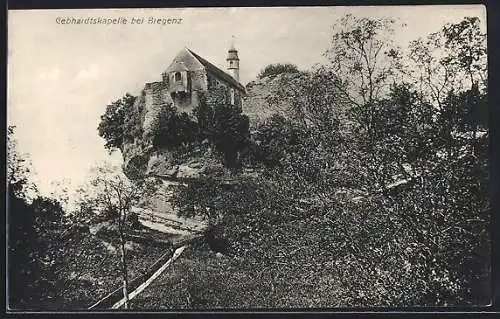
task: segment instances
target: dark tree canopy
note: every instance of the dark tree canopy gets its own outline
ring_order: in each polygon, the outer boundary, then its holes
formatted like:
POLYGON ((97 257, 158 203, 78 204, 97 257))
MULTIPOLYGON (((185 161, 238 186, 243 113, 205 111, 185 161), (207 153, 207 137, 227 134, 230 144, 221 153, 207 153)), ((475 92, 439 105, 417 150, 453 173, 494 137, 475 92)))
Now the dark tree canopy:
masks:
POLYGON ((284 73, 297 73, 301 72, 298 69, 296 65, 289 63, 279 63, 275 64, 271 64, 267 66, 261 70, 257 77, 260 79, 270 76, 275 76, 284 73))
POLYGON ((101 117, 101 121, 98 126, 98 132, 101 137, 105 139, 105 148, 111 151, 115 149, 121 149, 123 145, 125 137, 131 131, 125 125, 130 121, 132 113, 132 108, 136 99, 136 97, 127 93, 124 97, 111 103, 112 104, 107 105, 105 113, 101 117))
POLYGON ((239 155, 246 147, 250 136, 249 127, 249 120, 247 116, 243 114, 241 107, 229 103, 228 93, 225 88, 220 86, 205 97, 202 97, 200 105, 194 111, 198 119, 198 124, 200 139, 209 141, 214 146, 215 150, 221 154, 223 158, 224 165, 229 168, 235 168, 240 165, 239 155))
MULTIPOLYGON (((211 174, 179 186, 172 199, 184 216, 204 215, 209 219, 208 241, 222 243, 224 254, 240 256, 252 271, 260 266, 265 269, 256 279, 259 297, 269 292, 269 288, 292 305, 305 305, 304 291, 328 305, 334 300, 346 306, 373 305, 408 306, 464 305, 489 302, 489 239, 490 204, 487 111, 486 43, 477 18, 467 18, 411 43, 407 55, 394 44, 395 19, 358 18, 348 14, 335 24, 326 56, 330 63, 304 73, 283 85, 268 98, 289 106, 286 117, 276 115, 257 125, 250 134, 248 119, 239 107, 230 105, 224 88, 220 87, 203 98, 193 114, 179 113, 173 107, 163 114, 155 142, 155 147, 165 147, 188 154, 191 146, 209 145, 226 167, 233 168, 247 165, 250 170, 235 170, 230 181, 211 174), (299 294, 281 286, 277 277, 301 286, 299 294)), ((299 71, 293 64, 274 64, 263 69, 258 78, 299 71)), ((224 288, 231 289, 239 283, 227 276, 224 288)), ((263 298, 271 304, 277 300, 263 298)), ((210 280, 216 275, 205 274, 210 280)), ((241 294, 237 288, 231 294, 241 294)))
POLYGON ((171 105, 167 105, 162 111, 159 116, 157 129, 153 139, 153 146, 157 148, 165 148, 171 150, 179 147, 183 145, 186 146, 198 140, 197 131, 197 124, 186 112, 179 113, 177 109, 171 105))

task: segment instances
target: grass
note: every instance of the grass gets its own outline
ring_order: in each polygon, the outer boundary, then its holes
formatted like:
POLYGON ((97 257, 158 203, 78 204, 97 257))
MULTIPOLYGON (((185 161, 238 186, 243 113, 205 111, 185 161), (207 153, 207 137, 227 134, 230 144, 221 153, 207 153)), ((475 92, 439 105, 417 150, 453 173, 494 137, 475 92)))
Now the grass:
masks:
MULTIPOLYGON (((64 259, 56 266, 58 273, 58 279, 53 294, 48 294, 45 299, 40 301, 39 307, 44 310, 66 310, 85 309, 118 287, 122 283, 120 258, 118 245, 117 233, 112 231, 100 231, 95 236, 88 233, 75 233, 64 244, 64 259), (107 248, 110 244, 114 247, 114 251, 107 248)), ((139 243, 131 240, 127 241, 127 263, 129 280, 136 277, 146 270, 148 266, 154 263, 169 248, 169 244, 154 242, 162 236, 165 241, 165 234, 153 231, 139 232, 146 240, 139 243)))
POLYGON ((289 308, 334 307, 356 302, 356 298, 346 299, 346 290, 341 281, 335 278, 335 262, 321 256, 311 259, 303 259, 305 255, 315 254, 315 245, 305 246, 299 250, 290 246, 283 246, 284 251, 283 258, 276 258, 272 261, 267 262, 250 258, 225 256, 219 257, 209 249, 207 244, 202 243, 188 248, 181 257, 140 295, 133 299, 132 309, 167 309, 171 310, 194 309, 244 309, 289 308))

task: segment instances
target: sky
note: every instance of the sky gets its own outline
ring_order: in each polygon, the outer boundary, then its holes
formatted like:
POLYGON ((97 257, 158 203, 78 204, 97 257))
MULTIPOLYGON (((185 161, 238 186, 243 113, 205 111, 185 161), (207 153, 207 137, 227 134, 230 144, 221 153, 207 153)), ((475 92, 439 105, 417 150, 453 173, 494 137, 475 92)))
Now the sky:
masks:
POLYGON ((103 161, 120 164, 122 155, 118 152, 111 155, 104 149, 104 140, 98 136, 97 127, 106 105, 128 93, 139 95, 146 82, 158 81, 174 57, 183 47, 187 47, 224 70, 227 51, 233 35, 240 60, 240 79, 243 84, 253 80, 261 69, 271 63, 293 63, 301 69, 307 69, 318 63, 324 62, 322 55, 328 47, 332 27, 336 20, 349 13, 359 17, 388 17, 400 19, 407 26, 396 30, 395 41, 403 47, 410 41, 439 30, 446 22, 456 23, 466 16, 479 16, 486 32, 486 12, 484 7, 479 5, 441 6, 318 7, 230 8, 136 9, 50 10, 8 10, 8 94, 7 113, 9 125, 16 125, 15 135, 20 151, 28 154, 36 174, 34 178, 41 193, 46 195, 58 190, 54 183, 63 182, 74 188, 85 182, 90 168, 103 161), (84 18, 127 18, 128 24, 111 25, 59 24, 58 19, 67 17, 84 18), (160 18, 182 18, 181 24, 148 24, 149 17, 160 18), (143 24, 130 24, 132 18, 144 18, 143 24))

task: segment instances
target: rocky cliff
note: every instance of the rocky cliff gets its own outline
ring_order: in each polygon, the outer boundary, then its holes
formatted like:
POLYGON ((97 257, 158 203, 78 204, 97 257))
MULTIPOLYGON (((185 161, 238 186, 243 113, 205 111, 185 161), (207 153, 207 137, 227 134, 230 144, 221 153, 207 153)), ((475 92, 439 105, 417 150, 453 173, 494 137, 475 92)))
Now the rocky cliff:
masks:
MULTIPOLYGON (((157 176, 165 179, 178 180, 194 178, 208 174, 224 174, 224 168, 213 155, 210 147, 203 145, 193 151, 189 159, 184 160, 176 158, 172 153, 165 149, 153 149, 152 144, 152 132, 164 107, 169 101, 160 82, 146 84, 143 94, 138 97, 134 105, 135 111, 140 113, 142 136, 125 142, 122 148, 122 152, 124 160, 124 172, 131 178, 142 176, 157 176)), ((257 79, 247 84, 247 94, 243 101, 242 112, 249 117, 251 129, 255 127, 258 123, 264 121, 275 113, 286 116, 288 107, 286 101, 273 98, 283 85, 299 80, 300 74, 296 73, 284 73, 279 75, 257 79)))
POLYGON ((251 127, 253 127, 260 122, 264 121, 272 115, 277 113, 286 117, 289 113, 289 105, 285 99, 277 99, 276 97, 280 90, 285 86, 290 86, 294 83, 297 83, 303 75, 300 73, 283 73, 278 75, 266 77, 249 82, 246 86, 247 94, 243 101, 243 113, 247 115, 250 119, 251 127))

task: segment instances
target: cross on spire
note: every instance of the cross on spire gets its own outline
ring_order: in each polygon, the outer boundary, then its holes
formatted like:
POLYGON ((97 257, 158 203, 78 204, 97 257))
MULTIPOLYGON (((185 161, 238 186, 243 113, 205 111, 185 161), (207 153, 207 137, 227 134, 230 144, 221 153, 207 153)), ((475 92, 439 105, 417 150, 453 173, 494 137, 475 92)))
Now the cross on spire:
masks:
POLYGON ((233 34, 231 38, 230 48, 231 50, 235 50, 235 37, 233 34))

